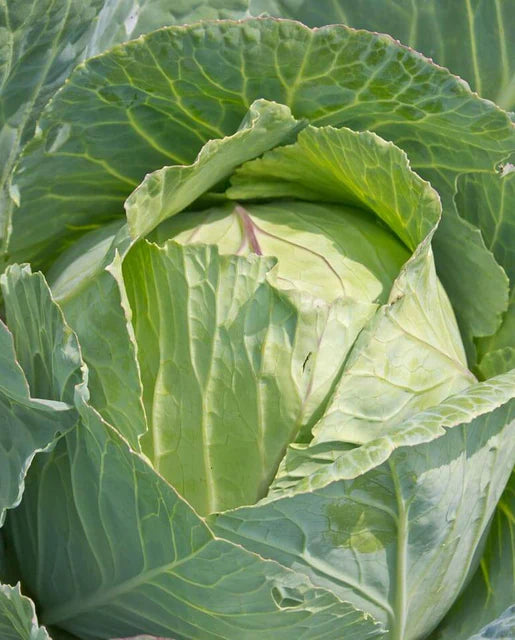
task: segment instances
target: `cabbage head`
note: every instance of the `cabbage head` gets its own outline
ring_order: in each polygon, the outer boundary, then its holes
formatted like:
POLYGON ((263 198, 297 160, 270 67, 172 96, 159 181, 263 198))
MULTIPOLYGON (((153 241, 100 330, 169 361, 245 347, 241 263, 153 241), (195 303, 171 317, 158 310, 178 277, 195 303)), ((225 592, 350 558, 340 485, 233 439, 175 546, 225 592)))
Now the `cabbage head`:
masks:
POLYGON ((513 72, 510 68, 510 3, 297 1, 188 2, 87 0, 21 0, 2 7, 0 67, 3 71, 0 147, 3 153, 0 201, 1 295, 0 378, 0 633, 7 640, 472 640, 515 638, 514 464, 515 460, 515 214, 513 72), (475 90, 415 48, 470 80, 475 90))

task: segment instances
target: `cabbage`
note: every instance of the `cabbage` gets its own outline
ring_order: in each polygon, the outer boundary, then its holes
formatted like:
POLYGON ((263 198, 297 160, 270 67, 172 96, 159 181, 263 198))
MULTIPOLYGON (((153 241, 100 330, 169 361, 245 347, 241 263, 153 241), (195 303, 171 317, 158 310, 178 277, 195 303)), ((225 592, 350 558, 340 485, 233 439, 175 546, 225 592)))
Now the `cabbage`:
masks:
POLYGON ((0 321, 0 580, 0 630, 8 640, 155 638, 202 640, 328 639, 463 640, 512 637, 514 630, 513 470, 515 458, 515 386, 513 218, 515 133, 508 112, 470 90, 466 82, 389 36, 328 22, 388 31, 470 79, 482 94, 510 109, 507 7, 496 7, 497 34, 483 60, 476 52, 495 9, 448 7, 434 0, 430 19, 425 3, 385 2, 384 7, 407 10, 393 25, 381 5, 373 15, 371 2, 183 2, 171 9, 158 0, 143 3, 22 1, 4 10, 1 148, 6 149, 1 190, 2 294, 5 323, 0 321), (449 34, 470 44, 473 64, 459 56, 449 34), (498 46, 503 53, 493 72, 490 55, 498 46))

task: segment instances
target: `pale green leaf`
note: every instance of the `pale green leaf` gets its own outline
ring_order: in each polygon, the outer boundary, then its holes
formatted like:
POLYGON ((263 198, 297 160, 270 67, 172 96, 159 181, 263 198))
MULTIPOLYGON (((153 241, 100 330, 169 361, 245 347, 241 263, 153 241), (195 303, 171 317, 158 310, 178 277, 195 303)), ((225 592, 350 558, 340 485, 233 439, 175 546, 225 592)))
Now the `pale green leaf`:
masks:
POLYGON ((475 417, 485 419, 489 414, 510 401, 515 395, 515 373, 513 371, 484 382, 478 383, 467 388, 462 392, 448 398, 435 407, 430 408, 403 421, 396 430, 360 447, 353 447, 344 443, 330 442, 322 443, 312 448, 308 445, 291 445, 271 489, 270 495, 301 492, 322 488, 340 479, 349 479, 380 465, 387 460, 394 451, 402 447, 410 447, 429 442, 444 435, 447 429, 463 424, 469 424, 475 417))
POLYGON ((341 597, 370 612, 385 624, 393 638, 423 638, 444 615, 465 584, 470 572, 475 569, 474 558, 508 478, 515 459, 515 394, 514 373, 471 388, 449 400, 400 424, 392 435, 340 453, 339 473, 333 473, 333 483, 323 482, 315 469, 323 473, 324 460, 315 456, 311 463, 311 476, 296 483, 293 491, 279 489, 253 507, 240 508, 209 519, 216 532, 262 555, 306 573, 315 584, 329 588, 341 597))
POLYGON ((392 432, 400 421, 416 412, 439 403, 451 394, 458 392, 475 382, 474 376, 468 371, 462 345, 451 307, 443 289, 437 279, 430 247, 426 242, 418 250, 402 271, 392 290, 388 304, 381 308, 359 337, 346 364, 344 375, 338 384, 325 414, 313 430, 314 442, 339 441, 359 444, 392 432))
POLYGON ((254 502, 265 494, 287 446, 301 431, 309 433, 314 414, 320 412, 357 335, 376 307, 371 302, 340 298, 329 304, 300 291, 284 292, 270 284, 267 276, 276 263, 276 258, 263 256, 220 256, 215 246, 193 244, 185 247, 171 241, 161 247, 143 241, 129 253, 123 264, 123 276, 131 308, 150 430, 142 442, 143 450, 160 473, 203 514, 254 502), (335 335, 338 341, 338 349, 334 348, 335 335))
POLYGON ((190 165, 166 167, 148 175, 142 183, 131 195, 125 203, 128 224, 131 235, 135 239, 145 236, 161 222, 184 209, 196 199, 225 178, 228 178, 237 166, 294 137, 296 132, 305 125, 294 119, 286 106, 259 100, 251 105, 245 118, 236 133, 226 138, 212 140, 205 145, 194 163, 190 165))
POLYGON ((148 239, 162 244, 172 237, 181 244, 216 244, 223 255, 265 255, 277 258, 277 265, 274 270, 274 283, 285 291, 301 290, 318 299, 330 302, 343 297, 366 303, 387 301, 394 281, 410 254, 400 240, 373 215, 363 209, 344 205, 280 199, 276 201, 261 203, 246 202, 244 206, 234 203, 197 212, 186 211, 162 224, 148 239))
POLYGON ((38 626, 34 604, 30 599, 22 595, 20 589, 19 585, 13 587, 6 585, 0 585, 0 633, 3 640, 51 640, 45 628, 38 626))
MULTIPOLYGON (((337 387, 326 415, 315 428, 315 443, 330 440, 360 443, 386 432, 404 416, 432 405, 471 384, 475 380, 467 370, 461 342, 447 298, 436 278, 431 251, 425 246, 406 266, 390 294, 389 305, 381 310, 360 337, 346 365, 344 375, 337 387)), ((371 209, 413 249, 427 236, 426 245, 439 218, 440 206, 438 197, 431 187, 411 171, 405 153, 371 133, 358 133, 345 129, 307 127, 301 132, 296 143, 267 153, 262 158, 244 164, 233 176, 228 194, 235 199, 265 197, 291 197, 300 192, 300 197, 315 200, 342 201, 371 209)))
POLYGON ((407 155, 392 144, 369 132, 354 132, 345 128, 338 130, 332 127, 315 128, 311 126, 300 132, 296 143, 270 151, 261 158, 244 164, 232 177, 228 195, 235 199, 277 198, 288 197, 318 201, 341 202, 370 210, 385 222, 412 251, 435 227, 441 215, 441 208, 438 196, 430 186, 410 170, 407 155))

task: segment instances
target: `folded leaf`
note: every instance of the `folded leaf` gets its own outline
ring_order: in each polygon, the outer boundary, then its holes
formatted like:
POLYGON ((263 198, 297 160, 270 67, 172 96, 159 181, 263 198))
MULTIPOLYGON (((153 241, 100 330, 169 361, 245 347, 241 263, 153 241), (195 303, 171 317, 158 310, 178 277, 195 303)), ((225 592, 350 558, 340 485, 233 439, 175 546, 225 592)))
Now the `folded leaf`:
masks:
POLYGON ((296 133, 305 124, 294 119, 288 107, 258 99, 251 105, 247 114, 237 132, 222 139, 211 140, 203 147, 195 162, 191 165, 166 167, 146 176, 143 182, 131 195, 125 203, 128 224, 131 235, 135 239, 145 236, 161 222, 184 209, 196 199, 224 179, 228 178, 237 166, 294 137, 296 133))
MULTIPOLYGON (((314 588, 307 578, 231 543, 214 537, 207 525, 179 495, 90 407, 84 382, 75 389, 75 405, 81 419, 74 430, 61 438, 53 452, 34 461, 23 502, 10 516, 5 527, 24 583, 35 597, 42 621, 88 640, 128 637, 144 633, 187 640, 235 639, 267 640, 272 632, 278 640, 310 639, 340 639, 343 632, 349 640, 376 638, 384 632, 371 617, 322 588, 314 588)), ((40 278, 21 272, 27 290, 38 291, 40 278)), ((52 302, 48 288, 42 302, 52 316, 52 302)))
POLYGON ((328 442, 324 453, 315 449, 313 457, 297 471, 293 460, 294 486, 278 487, 268 498, 252 507, 240 508, 209 519, 215 532, 266 557, 306 573, 315 585, 329 588, 341 598, 369 611, 387 627, 392 637, 419 638, 430 632, 437 620, 441 619, 466 582, 469 573, 474 569, 474 557, 513 466, 515 455, 514 421, 515 397, 514 373, 491 383, 482 383, 411 419, 386 438, 330 456, 328 442), (304 481, 297 472, 308 474, 304 481))
MULTIPOLYGON (((444 218, 456 216, 453 201, 456 177, 465 172, 491 171, 513 150, 513 127, 506 114, 471 93, 465 84, 412 51, 398 46, 391 38, 335 26, 312 31, 295 22, 260 19, 239 23, 223 22, 160 30, 94 59, 78 69, 41 118, 41 133, 26 149, 13 181, 21 202, 13 220, 10 254, 13 260, 30 258, 36 265, 49 265, 64 242, 94 226, 123 215, 122 203, 147 172, 167 165, 192 163, 205 141, 233 134, 252 101, 260 98, 287 104, 296 118, 306 118, 316 125, 348 126, 359 130, 371 129, 405 149, 414 167, 439 190, 444 202, 444 218)), ((505 276, 480 240, 470 234, 473 244, 437 242, 441 274, 446 274, 446 287, 467 335, 489 335, 496 330, 507 304, 505 276), (479 267, 472 277, 452 268, 452 260, 466 263, 467 251, 479 267), (478 303, 488 293, 489 304, 478 303)), ((459 220, 449 230, 461 238, 459 220)))
POLYGON ((6 300, 14 302, 8 312, 15 338, 0 320, 0 525, 5 518, 5 510, 18 504, 21 498, 26 472, 35 454, 54 445, 57 435, 64 433, 73 427, 77 419, 76 411, 67 402, 75 380, 80 380, 79 362, 75 359, 73 338, 68 328, 62 326, 62 317, 57 309, 47 316, 48 309, 41 305, 40 290, 41 276, 32 276, 27 268, 21 269, 14 267, 1 277, 0 281, 6 300), (45 318, 49 333, 43 334, 39 333, 38 316, 32 317, 22 310, 24 304, 39 309, 45 318), (28 341, 23 341, 25 329, 37 338, 32 352, 28 341), (14 345, 20 346, 20 361, 27 367, 28 381, 21 368, 14 345), (24 282, 30 277, 32 297, 25 298, 24 282), (31 390, 38 393, 39 397, 33 397, 31 390))
POLYGON ((143 450, 156 468, 200 513, 205 514, 243 504, 251 504, 266 493, 287 445, 302 431, 310 432, 314 414, 322 406, 358 333, 375 309, 374 303, 344 298, 328 304, 299 290, 284 293, 267 280, 277 259, 263 256, 221 256, 215 246, 193 244, 184 247, 172 241, 161 247, 145 242, 138 245, 128 255, 122 268, 131 307, 150 431, 143 441, 143 450), (329 346, 333 335, 338 335, 339 349, 329 346))
POLYGON ((2 640, 52 640, 48 634, 44 627, 38 626, 34 604, 30 599, 22 595, 20 591, 20 586, 13 587, 5 585, 0 585, 0 631, 2 640))

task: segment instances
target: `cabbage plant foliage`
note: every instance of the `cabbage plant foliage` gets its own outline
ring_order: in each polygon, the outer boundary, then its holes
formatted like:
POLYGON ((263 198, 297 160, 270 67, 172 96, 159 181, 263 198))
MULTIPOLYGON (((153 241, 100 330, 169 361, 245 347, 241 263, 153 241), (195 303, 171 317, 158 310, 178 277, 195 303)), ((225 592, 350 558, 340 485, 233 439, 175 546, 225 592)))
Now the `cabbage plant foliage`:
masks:
POLYGON ((514 3, 488 0, 268 0, 1 0, 0 5, 0 289, 0 636, 9 640, 507 640, 515 638, 515 258, 514 3))

